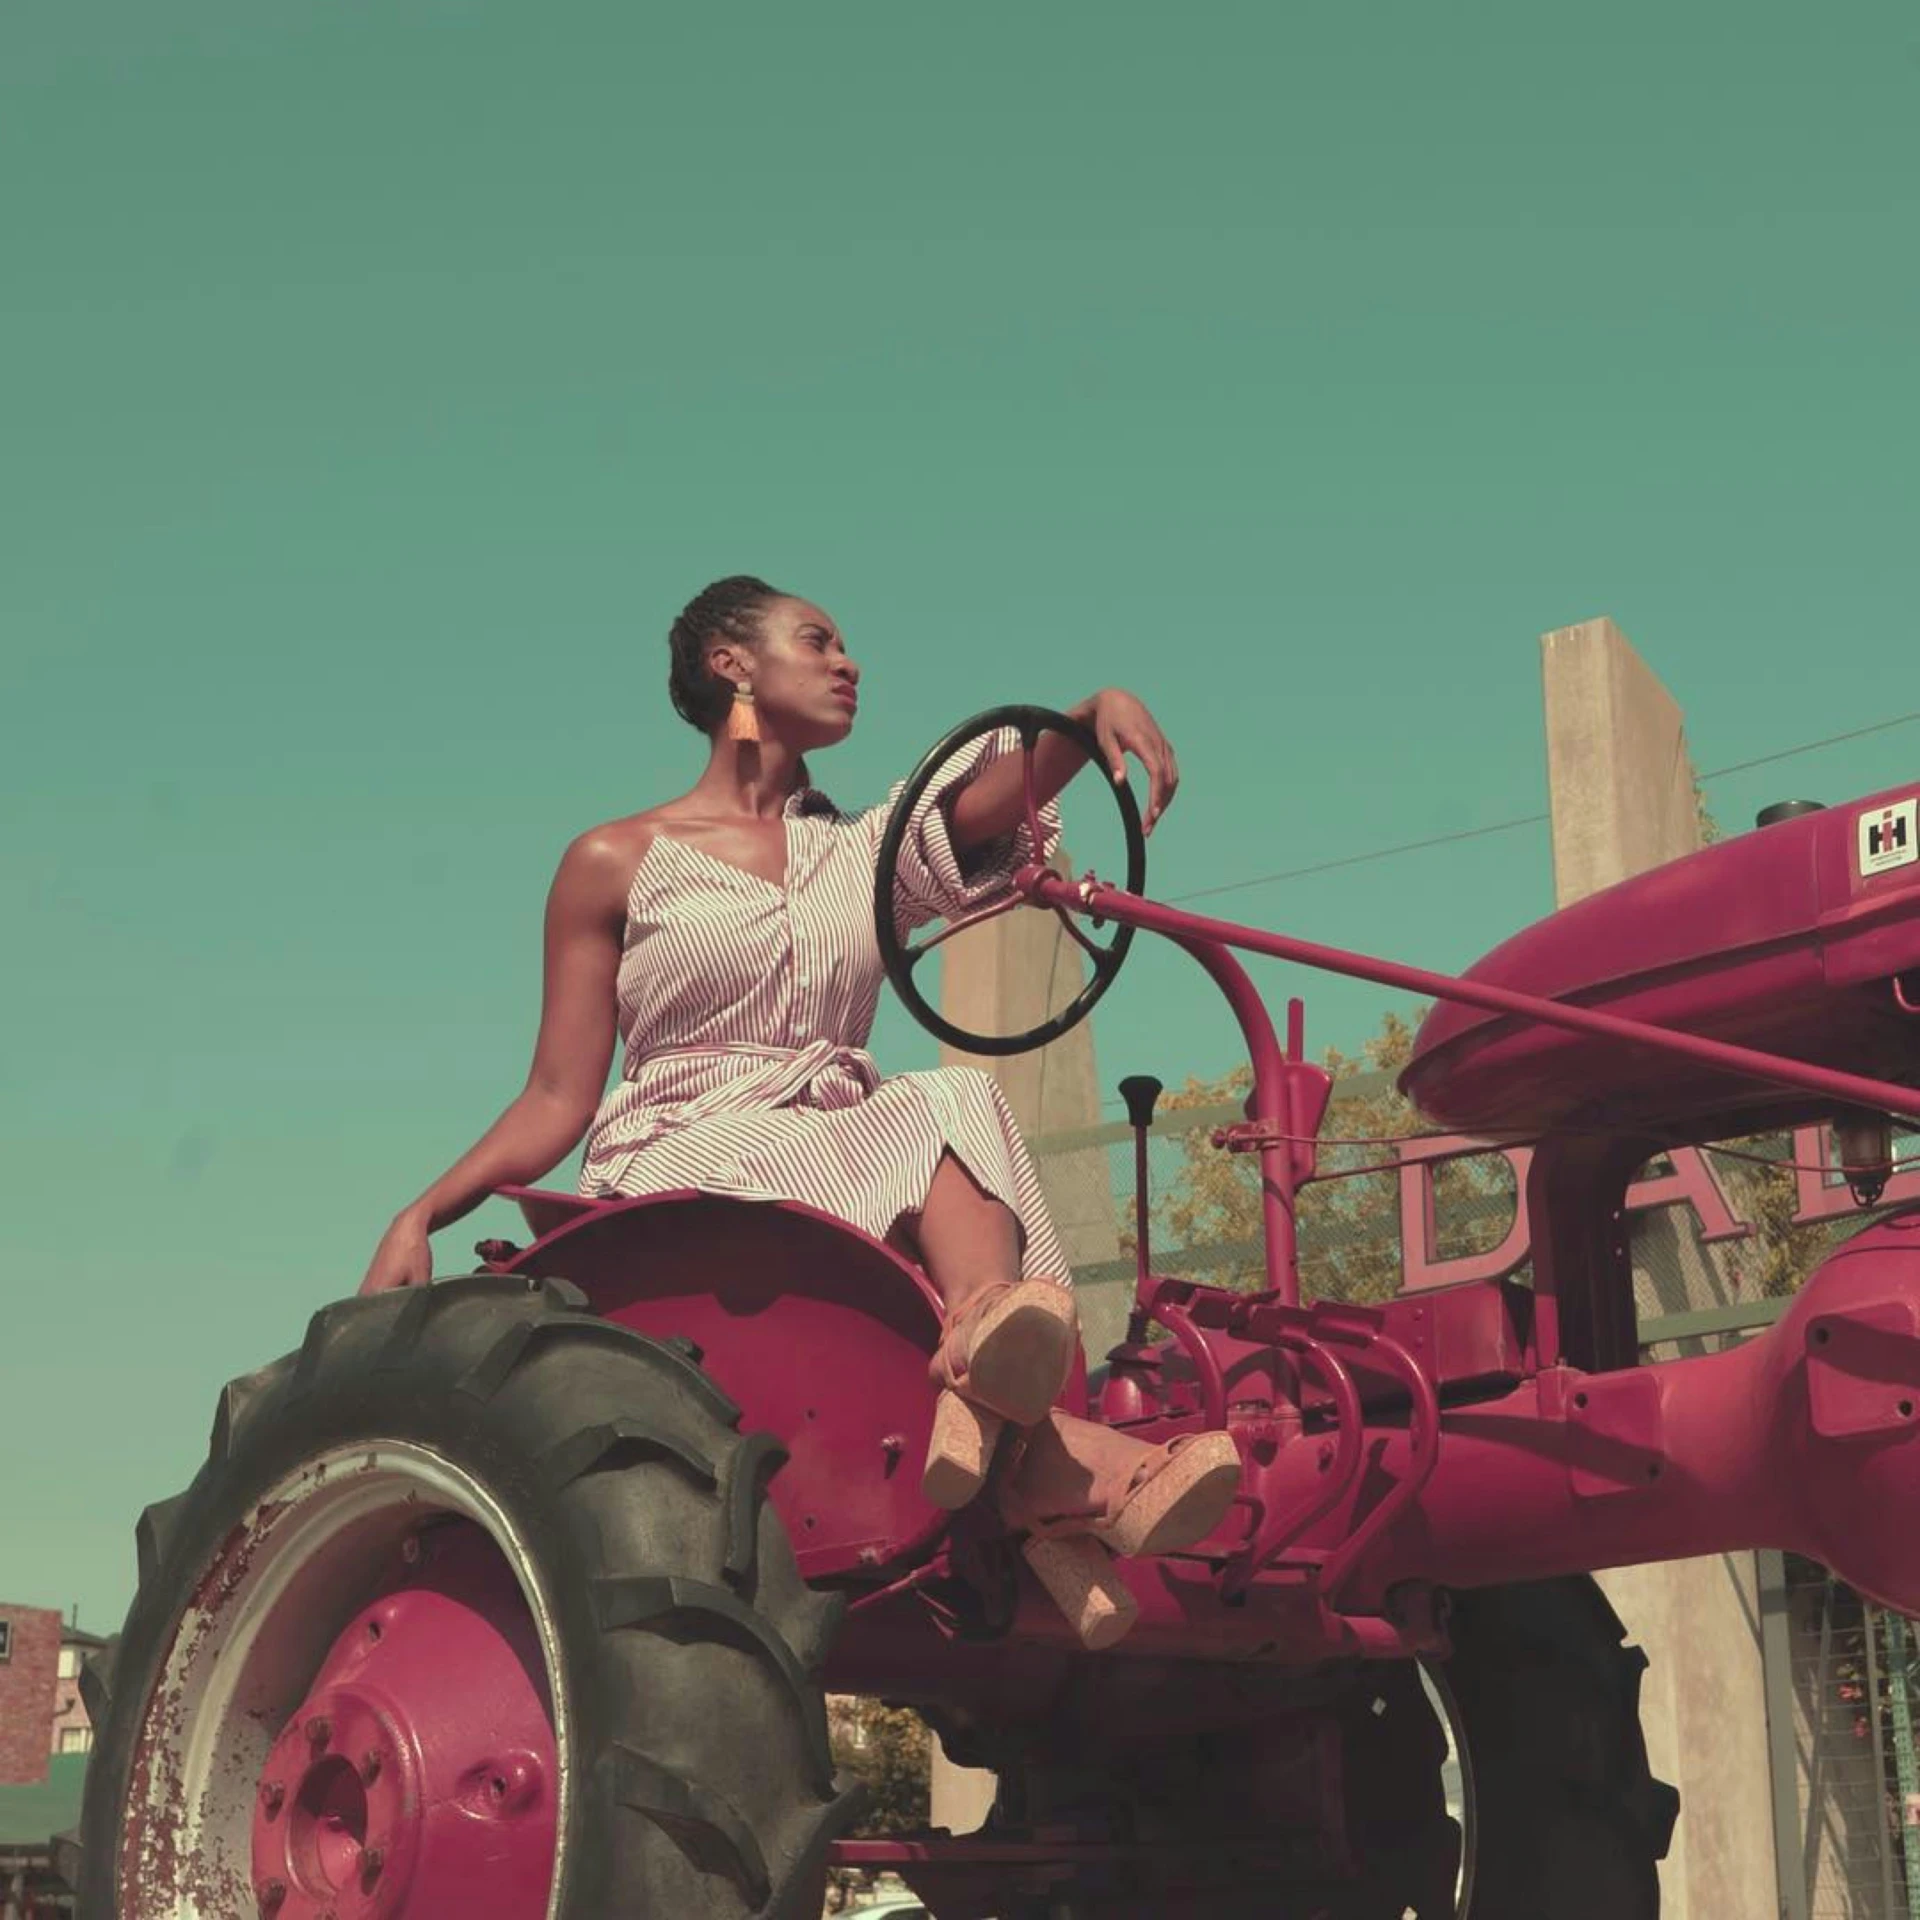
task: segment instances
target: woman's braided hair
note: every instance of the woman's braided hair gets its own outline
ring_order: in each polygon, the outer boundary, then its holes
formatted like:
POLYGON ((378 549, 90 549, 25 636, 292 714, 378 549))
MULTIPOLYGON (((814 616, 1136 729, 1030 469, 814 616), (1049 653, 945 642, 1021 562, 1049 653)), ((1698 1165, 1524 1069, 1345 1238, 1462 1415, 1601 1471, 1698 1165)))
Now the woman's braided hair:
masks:
POLYGON ((673 705, 682 718, 701 732, 711 734, 727 714, 734 689, 707 667, 706 649, 717 637, 748 645, 758 638, 758 617, 769 603, 789 596, 754 576, 736 575, 711 583, 690 601, 674 621, 669 634, 671 660, 668 685, 673 705))

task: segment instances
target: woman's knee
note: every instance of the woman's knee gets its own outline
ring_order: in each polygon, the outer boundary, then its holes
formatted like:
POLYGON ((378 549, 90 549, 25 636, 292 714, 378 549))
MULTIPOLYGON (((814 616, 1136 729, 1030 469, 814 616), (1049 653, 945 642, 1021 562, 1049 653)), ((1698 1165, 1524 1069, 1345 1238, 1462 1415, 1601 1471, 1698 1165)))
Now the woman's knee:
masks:
POLYGON ((945 1070, 952 1075, 959 1088, 970 1097, 997 1106, 1004 1097, 999 1082, 988 1069, 966 1066, 956 1066, 945 1070))

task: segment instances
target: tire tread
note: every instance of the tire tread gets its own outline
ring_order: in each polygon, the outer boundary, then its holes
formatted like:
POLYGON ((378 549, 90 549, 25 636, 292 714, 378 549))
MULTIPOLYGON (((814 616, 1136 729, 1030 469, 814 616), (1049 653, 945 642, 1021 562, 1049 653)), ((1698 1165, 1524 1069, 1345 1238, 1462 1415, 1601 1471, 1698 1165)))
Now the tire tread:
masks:
POLYGON ((613 1777, 611 1792, 618 1805, 651 1819, 704 1873, 724 1873, 756 1907, 765 1901, 772 1887, 764 1854, 738 1809, 722 1795, 667 1768, 632 1745, 618 1741, 609 1749, 608 1764, 613 1777))
POLYGON ((823 1699, 793 1650, 767 1617, 724 1587, 671 1575, 606 1579, 595 1584, 595 1605, 603 1632, 637 1630, 663 1636, 697 1622, 707 1623, 702 1639, 727 1638, 764 1664, 782 1683, 789 1709, 800 1717, 817 1794, 824 1799, 833 1793, 834 1773, 823 1699))
POLYGON ((149 1507, 137 1526, 141 1581, 125 1632, 87 1659, 79 1683, 100 1734, 82 1823, 81 1920, 109 1920, 122 1903, 116 1889, 133 1755, 171 1637, 196 1588, 208 1539, 224 1539, 298 1451, 372 1432, 416 1439, 505 1479, 556 1583, 557 1671, 575 1706, 582 1793, 567 1843, 562 1920, 635 1920, 658 1911, 698 1911, 704 1920, 812 1920, 823 1896, 827 1844, 856 1816, 862 1795, 835 1782, 817 1670, 846 1602, 806 1587, 766 1490, 786 1455, 775 1435, 739 1433, 740 1410, 702 1370, 692 1341, 655 1339, 593 1315, 571 1283, 492 1272, 324 1306, 312 1315, 296 1352, 227 1384, 214 1411, 206 1463, 188 1492, 149 1507), (661 1699, 688 1698, 702 1663, 720 1663, 734 1688, 731 1710, 657 1719, 661 1699))

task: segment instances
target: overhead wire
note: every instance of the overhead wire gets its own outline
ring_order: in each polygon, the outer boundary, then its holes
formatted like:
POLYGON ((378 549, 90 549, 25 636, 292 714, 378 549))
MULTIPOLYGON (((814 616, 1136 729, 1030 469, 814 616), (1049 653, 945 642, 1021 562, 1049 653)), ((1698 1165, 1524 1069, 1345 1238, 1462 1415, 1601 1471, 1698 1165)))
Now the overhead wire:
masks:
MULTIPOLYGON (((1179 904, 1263 885, 1302 878, 1406 854, 1508 832, 1547 822, 1550 816, 1542 811, 1484 825, 1365 851, 1278 872, 1254 876, 1166 897, 1168 904, 1179 904)), ((1703 783, 1848 742, 1920 720, 1920 710, 1703 772, 1697 777, 1703 783)))
MULTIPOLYGON (((1179 904, 1269 884, 1303 878, 1420 851, 1424 851, 1547 823, 1550 817, 1545 811, 1317 862, 1300 867, 1166 896, 1167 904, 1179 904)), ((1884 720, 1711 769, 1697 776, 1702 784, 1735 774, 1770 765, 1920 721, 1920 708, 1884 720)), ((1112 1099, 1104 1099, 1103 1108, 1121 1104, 1112 1099)))
MULTIPOLYGON (((1617 1130, 1572 1126, 1551 1128, 1543 1133, 1482 1141, 1431 1157, 1434 1164, 1503 1155, 1521 1149, 1532 1149, 1552 1140, 1572 1138, 1613 1138, 1617 1130)), ((1278 1144, 1297 1144, 1316 1147, 1395 1148, 1437 1140, 1455 1140, 1459 1135, 1426 1129, 1398 1135, 1338 1135, 1293 1133, 1263 1130, 1263 1139, 1278 1144)), ((1839 1162, 1810 1162, 1718 1143, 1701 1143, 1699 1150, 1713 1156, 1756 1165, 1764 1169, 1829 1175, 1843 1170, 1839 1162)), ((1313 1172, 1309 1180, 1318 1183, 1405 1171, 1406 1161, 1396 1159, 1313 1172)), ((1920 1157, 1891 1158, 1883 1168, 1888 1176, 1920 1170, 1920 1157)), ((1653 1158, 1675 1149, 1662 1149, 1653 1158)))

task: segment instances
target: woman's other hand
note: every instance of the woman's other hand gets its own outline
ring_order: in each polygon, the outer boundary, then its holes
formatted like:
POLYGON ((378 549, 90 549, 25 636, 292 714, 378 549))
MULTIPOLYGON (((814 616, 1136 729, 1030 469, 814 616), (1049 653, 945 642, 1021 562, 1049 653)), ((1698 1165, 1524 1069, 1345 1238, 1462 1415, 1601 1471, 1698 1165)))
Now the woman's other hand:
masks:
POLYGON ((1092 726, 1099 741, 1106 768, 1117 785, 1125 780, 1125 754, 1132 753, 1141 763, 1149 777, 1149 794, 1142 820, 1143 830, 1148 834, 1173 800, 1180 779, 1174 750, 1145 704, 1134 695, 1119 689, 1106 689, 1093 696, 1077 714, 1092 726))
POLYGON ((589 1126, 605 1083, 616 1035, 616 994, 628 889, 647 842, 624 830, 596 829, 575 840, 562 861, 549 896, 546 929, 546 976, 540 1029, 526 1086, 467 1153, 398 1214, 381 1240, 358 1291, 363 1295, 429 1284, 433 1276, 428 1231, 460 1221, 500 1186, 525 1184, 538 1179, 576 1146, 589 1126))
POLYGON ((381 1240, 358 1291, 362 1296, 394 1289, 431 1284, 432 1260, 426 1220, 410 1209, 397 1216, 381 1240))

